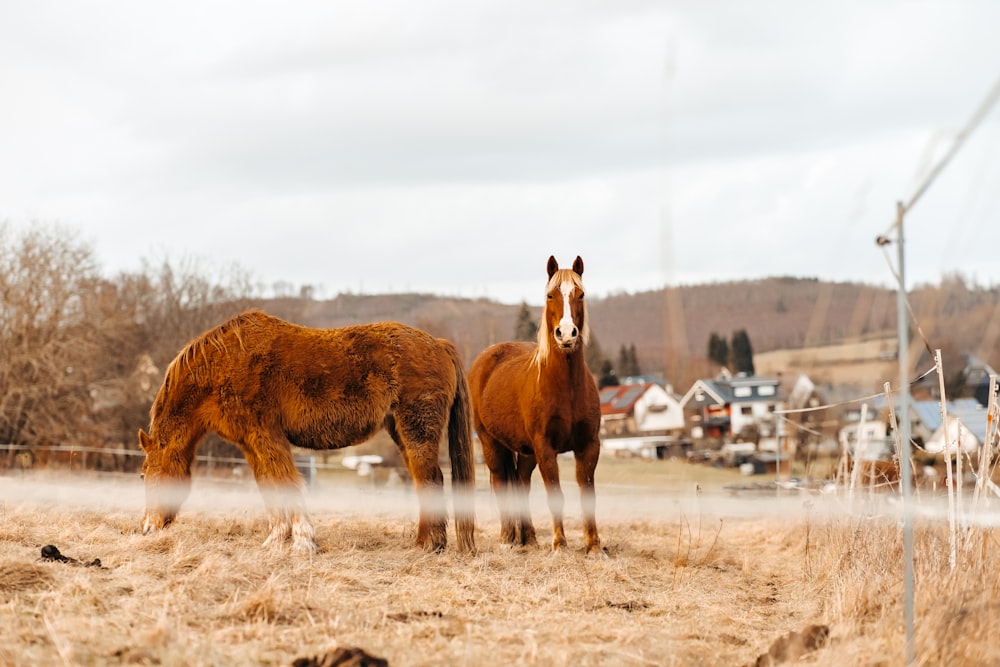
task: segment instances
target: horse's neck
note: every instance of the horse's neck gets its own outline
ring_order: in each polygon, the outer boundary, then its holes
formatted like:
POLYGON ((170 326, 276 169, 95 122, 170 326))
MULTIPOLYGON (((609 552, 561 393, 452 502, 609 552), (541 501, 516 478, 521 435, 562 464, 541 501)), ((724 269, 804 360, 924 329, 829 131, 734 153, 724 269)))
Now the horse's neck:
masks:
POLYGON ((542 368, 539 374, 539 381, 543 388, 548 385, 552 385, 562 388, 567 386, 576 386, 582 375, 590 373, 585 362, 585 358, 582 347, 569 354, 553 353, 546 359, 542 361, 542 368))

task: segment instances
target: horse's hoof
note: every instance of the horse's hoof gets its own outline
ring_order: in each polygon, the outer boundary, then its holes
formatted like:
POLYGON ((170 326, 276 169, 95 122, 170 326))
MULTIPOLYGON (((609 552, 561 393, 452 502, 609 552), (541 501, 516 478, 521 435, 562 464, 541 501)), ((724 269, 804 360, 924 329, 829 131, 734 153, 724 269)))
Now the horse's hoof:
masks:
POLYGON ((428 553, 441 553, 445 551, 446 547, 446 542, 442 543, 437 543, 427 540, 417 540, 415 546, 420 549, 428 553))
POLYGON ((296 539, 292 545, 292 552, 299 554, 314 554, 318 552, 318 547, 314 541, 305 539, 296 539))
POLYGON ((273 530, 261 545, 266 548, 283 544, 289 536, 286 532, 279 530, 273 530))

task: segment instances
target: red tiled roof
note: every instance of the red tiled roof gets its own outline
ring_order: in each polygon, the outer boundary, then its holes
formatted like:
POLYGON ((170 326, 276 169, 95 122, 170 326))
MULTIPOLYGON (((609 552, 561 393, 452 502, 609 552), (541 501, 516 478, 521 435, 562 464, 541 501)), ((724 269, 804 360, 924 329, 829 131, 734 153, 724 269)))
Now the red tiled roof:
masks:
POLYGON ((604 387, 600 392, 600 406, 602 415, 630 414, 634 409, 635 403, 650 387, 651 383, 636 384, 604 387))

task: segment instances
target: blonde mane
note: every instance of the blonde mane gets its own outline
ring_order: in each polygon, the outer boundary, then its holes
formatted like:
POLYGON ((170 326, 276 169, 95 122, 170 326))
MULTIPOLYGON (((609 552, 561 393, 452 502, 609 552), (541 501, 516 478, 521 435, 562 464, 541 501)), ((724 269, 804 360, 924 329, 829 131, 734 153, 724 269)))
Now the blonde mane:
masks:
MULTIPOLYGON (((537 334, 537 348, 532 359, 532 364, 540 368, 542 363, 547 360, 551 352, 551 332, 544 309, 537 334)), ((571 281, 576 288, 585 292, 581 276, 571 269, 560 269, 555 272, 546 285, 545 291, 546 295, 565 280, 571 281)), ((583 305, 583 326, 580 334, 583 347, 589 343, 589 319, 586 298, 583 305)))
POLYGON ((260 310, 249 310, 235 316, 230 319, 207 331, 191 341, 183 348, 169 365, 165 374, 164 382, 152 406, 151 415, 154 419, 161 408, 161 400, 165 395, 168 387, 177 386, 181 381, 183 375, 193 373, 192 364, 199 354, 207 360, 207 350, 210 345, 220 351, 225 351, 226 347, 225 337, 231 332, 238 340, 241 349, 245 349, 243 341, 243 330, 249 321, 268 316, 260 310))

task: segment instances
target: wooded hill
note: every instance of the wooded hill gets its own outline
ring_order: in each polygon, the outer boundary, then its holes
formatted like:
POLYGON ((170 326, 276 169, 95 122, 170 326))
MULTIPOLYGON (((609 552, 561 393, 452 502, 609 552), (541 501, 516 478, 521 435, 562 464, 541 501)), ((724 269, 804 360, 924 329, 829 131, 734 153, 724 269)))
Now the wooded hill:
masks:
MULTIPOLYGON (((713 332, 728 339, 735 330, 746 329, 755 353, 897 336, 896 290, 857 283, 834 283, 805 278, 780 277, 757 280, 687 286, 589 299, 589 312, 594 341, 614 364, 622 346, 635 345, 642 372, 662 375, 681 392, 699 377, 714 374, 718 369, 707 360, 708 341, 713 332)), ((376 295, 342 294, 331 300, 277 299, 261 304, 273 313, 309 326, 330 327, 389 319, 411 324, 455 341, 468 363, 490 343, 513 338, 520 305, 503 304, 483 299, 462 299, 420 294, 376 295)), ((1000 366, 1000 351, 997 346, 1000 329, 1000 288, 970 285, 961 276, 950 276, 938 285, 917 286, 908 296, 920 330, 912 329, 911 338, 919 342, 911 360, 914 366, 929 362, 920 331, 932 348, 941 348, 948 367, 962 365, 964 354, 973 354, 995 367, 1000 366)), ((541 307, 533 307, 530 312, 540 319, 541 307)))
MULTIPOLYGON (((402 321, 454 341, 467 363, 491 343, 516 338, 517 323, 541 319, 538 306, 520 318, 526 305, 418 294, 372 295, 345 294, 319 301, 305 288, 298 297, 266 298, 238 266, 213 276, 187 262, 144 263, 142 271, 103 276, 92 248, 67 230, 38 224, 20 233, 0 221, 0 468, 12 466, 17 452, 38 455, 65 443, 92 448, 135 449, 137 429, 148 423, 150 406, 168 365, 188 341, 243 310, 256 307, 306 326, 333 327, 384 320, 402 321)), ((760 355, 762 374, 811 372, 812 359, 824 358, 827 385, 857 379, 844 372, 848 363, 870 370, 869 359, 891 365, 897 303, 892 289, 795 278, 771 278, 587 298, 593 335, 588 362, 595 373, 628 351, 626 362, 643 373, 660 375, 682 393, 698 378, 714 376, 720 368, 708 360, 708 341, 746 332, 755 355, 760 355), (764 354, 860 338, 881 339, 875 346, 840 347, 835 361, 832 354, 764 354)), ((916 319, 910 358, 922 371, 930 364, 925 348, 941 348, 947 371, 964 367, 963 355, 971 353, 992 366, 999 367, 1000 288, 975 286, 956 274, 933 286, 916 287, 909 296, 916 319)), ((107 461, 113 470, 134 466, 136 456, 107 461)), ((865 380, 885 379, 892 369, 879 369, 865 380)))

